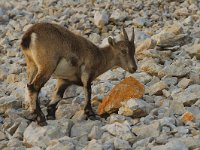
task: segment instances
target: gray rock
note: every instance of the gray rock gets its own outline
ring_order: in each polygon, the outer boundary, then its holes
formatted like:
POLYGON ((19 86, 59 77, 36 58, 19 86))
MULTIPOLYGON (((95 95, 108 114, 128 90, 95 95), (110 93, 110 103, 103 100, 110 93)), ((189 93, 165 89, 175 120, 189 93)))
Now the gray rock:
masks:
POLYGON ((123 21, 126 17, 126 13, 125 12, 120 10, 121 9, 117 9, 111 14, 110 19, 110 20, 115 21, 123 21))
POLYGON ((128 73, 127 77, 131 76, 135 78, 139 81, 143 83, 144 84, 145 84, 151 81, 152 77, 152 75, 151 77, 148 73, 144 72, 137 72, 139 73, 129 74, 128 73))
POLYGON ((174 141, 171 141, 164 145, 156 146, 151 148, 151 150, 188 150, 188 147, 183 143, 177 140, 172 140, 174 141))
POLYGON ((177 91, 176 93, 176 91, 171 95, 174 101, 180 102, 184 104, 185 105, 190 105, 194 104, 197 100, 198 99, 200 98, 200 92, 199 94, 200 86, 200 85, 194 84, 192 85, 189 86, 189 87, 182 91, 177 91))
POLYGON ((147 24, 147 20, 145 18, 139 17, 134 19, 133 20, 133 24, 138 27, 142 27, 146 25, 147 24))
POLYGON ((144 58, 140 63, 142 64, 139 64, 139 68, 141 72, 142 71, 149 73, 151 75, 158 75, 158 74, 162 68, 162 66, 157 63, 154 59, 146 58, 144 58))
POLYGON ((69 137, 66 136, 62 137, 58 139, 51 140, 49 143, 50 143, 48 147, 47 146, 46 150, 56 150, 54 149, 59 150, 65 150, 63 149, 70 150, 75 150, 76 148, 76 146, 77 142, 76 142, 72 139, 69 137))
POLYGON ((137 127, 136 126, 132 128, 132 132, 136 134, 137 135, 137 139, 138 138, 142 139, 140 138, 154 137, 158 137, 160 134, 160 122, 156 121, 152 122, 151 124, 147 125, 141 125, 137 127))
POLYGON ((91 33, 89 36, 89 38, 92 42, 96 44, 100 43, 101 38, 99 34, 95 33, 91 33))
POLYGON ((115 149, 126 150, 131 150, 131 145, 130 147, 129 142, 118 138, 114 138, 114 145, 115 149))
POLYGON ((125 116, 116 114, 111 114, 109 118, 109 123, 111 124, 115 122, 123 123, 125 120, 126 119, 125 116))
POLYGON ((94 23, 97 27, 101 28, 108 23, 109 19, 108 15, 106 11, 101 11, 103 12, 96 11, 94 15, 94 23))
POLYGON ((28 145, 33 146, 38 146, 44 148, 46 148, 47 147, 50 140, 56 139, 62 137, 66 135, 69 135, 70 130, 73 123, 69 120, 65 119, 61 120, 51 121, 46 122, 49 124, 47 126, 43 126, 43 127, 37 125, 37 123, 33 122, 27 127, 24 133, 24 135, 23 142, 28 145))
POLYGON ((178 86, 179 87, 184 89, 188 87, 191 82, 191 80, 186 78, 183 78, 179 81, 178 86))
POLYGON ((200 135, 197 135, 193 137, 182 137, 176 140, 179 140, 186 145, 189 149, 193 149, 198 148, 200 147, 200 141, 199 143, 200 139, 200 135))
POLYGON ((195 42, 192 46, 187 48, 186 50, 192 57, 196 56, 194 57, 200 58, 200 50, 199 46, 200 48, 200 44, 196 43, 195 42))
POLYGON ((76 112, 80 110, 80 106, 77 104, 59 104, 59 105, 56 111, 56 119, 60 119, 64 117, 65 118, 69 119, 73 117, 76 112))
POLYGON ((26 150, 42 150, 40 147, 36 146, 30 148, 26 148, 26 150))
POLYGON ((182 59, 179 59, 175 61, 170 65, 165 66, 159 73, 159 76, 166 76, 164 75, 171 76, 180 77, 184 76, 190 72, 191 68, 191 67, 188 66, 186 61, 182 59))
POLYGON ((111 139, 107 141, 103 144, 103 149, 106 150, 114 150, 115 148, 114 149, 113 139, 111 139))
POLYGON ((71 129, 71 131, 70 136, 73 137, 80 137, 84 135, 88 135, 91 131, 94 125, 95 126, 101 126, 101 122, 100 121, 96 121, 86 120, 88 121, 78 122, 75 124, 74 125, 71 129))
POLYGON ((161 82, 158 82, 154 84, 149 87, 149 94, 152 95, 160 95, 162 92, 162 90, 168 88, 168 85, 163 81, 159 81, 161 82))
POLYGON ((2 97, 0 99, 0 113, 4 113, 8 110, 12 108, 14 109, 21 108, 21 101, 16 99, 15 97, 11 95, 12 96, 8 96, 2 97))
POLYGON ((128 101, 122 102, 122 107, 119 108, 118 114, 131 117, 135 118, 142 117, 146 116, 153 108, 152 106, 143 100, 141 99, 129 99, 128 101))
POLYGON ((101 142, 94 139, 90 141, 85 149, 86 150, 92 150, 90 149, 95 150, 103 150, 103 147, 101 142))
POLYGON ((170 102, 169 113, 170 116, 177 115, 182 115, 186 110, 184 107, 183 103, 179 102, 173 100, 173 101, 170 102))
POLYGON ((121 123, 116 122, 112 124, 108 124, 102 127, 102 129, 110 133, 110 134, 122 139, 127 141, 131 141, 135 140, 136 137, 134 135, 131 131, 131 130, 130 126, 124 123, 123 124, 121 123))
POLYGON ((93 126, 92 130, 91 131, 88 136, 89 139, 96 139, 96 140, 100 139, 103 133, 102 129, 98 126, 93 126))
POLYGON ((0 141, 5 140, 6 139, 6 135, 1 131, 0 132, 0 141))
POLYGON ((22 140, 21 142, 19 139, 15 138, 11 138, 8 143, 7 145, 11 147, 19 147, 23 146, 22 140))

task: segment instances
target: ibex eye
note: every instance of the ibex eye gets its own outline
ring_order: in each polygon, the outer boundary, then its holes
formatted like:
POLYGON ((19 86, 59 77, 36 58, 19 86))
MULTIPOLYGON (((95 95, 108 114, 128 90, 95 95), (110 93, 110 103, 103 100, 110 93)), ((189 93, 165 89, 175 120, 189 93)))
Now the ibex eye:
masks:
POLYGON ((127 54, 129 52, 127 50, 123 50, 121 51, 123 54, 127 54))

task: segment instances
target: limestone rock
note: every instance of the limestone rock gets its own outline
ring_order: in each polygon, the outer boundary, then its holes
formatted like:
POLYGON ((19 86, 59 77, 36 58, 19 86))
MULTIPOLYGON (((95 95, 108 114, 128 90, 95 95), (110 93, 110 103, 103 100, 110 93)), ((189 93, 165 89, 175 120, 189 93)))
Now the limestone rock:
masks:
POLYGON ((64 120, 50 121, 46 122, 49 124, 46 126, 42 126, 44 127, 38 126, 36 122, 32 122, 26 129, 24 133, 24 137, 23 142, 28 145, 33 146, 39 146, 43 148, 46 148, 48 145, 49 141, 55 139, 60 138, 66 135, 69 135, 72 124, 73 123, 69 120, 65 119, 64 120))
POLYGON ((121 106, 118 112, 118 114, 131 117, 136 118, 144 117, 145 116, 149 113, 152 108, 152 106, 143 100, 141 99, 129 99, 128 101, 124 102, 122 102, 122 108, 121 106))
POLYGON ((110 19, 110 20, 115 21, 123 21, 126 17, 126 13, 121 11, 120 9, 117 9, 111 14, 110 19))
POLYGON ((131 131, 130 125, 129 127, 128 125, 124 123, 123 124, 121 123, 115 122, 112 124, 108 124, 102 127, 102 129, 117 137, 127 141, 131 141, 135 140, 136 137, 135 136, 131 131))
POLYGON ((103 150, 103 147, 101 143, 94 139, 90 141, 88 145, 85 149, 86 150, 92 150, 90 149, 95 150, 103 150))
POLYGON ((159 81, 161 82, 158 82, 154 84, 149 87, 149 94, 152 95, 157 94, 161 94, 159 93, 163 91, 161 90, 168 88, 168 85, 163 81, 159 81))
POLYGON ((143 96, 144 92, 144 86, 138 81, 132 77, 127 77, 129 78, 126 78, 113 88, 110 92, 103 100, 101 104, 99 105, 98 110, 98 114, 101 115, 105 113, 111 113, 119 109, 120 106, 122 101, 126 101, 131 98, 140 98, 143 96))
POLYGON ((94 18, 94 23, 97 27, 101 28, 108 23, 109 19, 108 15, 106 11, 102 11, 102 12, 97 11, 96 13, 95 11, 94 18))
POLYGON ((156 121, 148 125, 142 125, 138 127, 135 126, 132 128, 132 132, 136 134, 137 136, 137 138, 141 138, 154 137, 158 137, 160 134, 160 122, 156 121))
POLYGON ((114 145, 115 149, 122 149, 127 150, 131 150, 131 145, 130 147, 129 142, 118 138, 115 138, 114 141, 114 145))
POLYGON ((149 73, 151 75, 158 75, 158 74, 160 71, 162 67, 162 66, 157 63, 154 59, 145 58, 141 63, 140 69, 141 71, 149 73))
POLYGON ((195 103, 197 100, 198 99, 200 98, 200 92, 199 94, 200 86, 200 85, 194 84, 192 85, 189 86, 189 87, 182 91, 178 91, 171 94, 173 95, 171 95, 174 101, 180 102, 184 104, 185 105, 189 105, 189 106, 195 103))
POLYGON ((197 57, 199 60, 200 56, 200 44, 195 44, 197 43, 193 44, 190 48, 189 46, 186 50, 193 58, 194 56, 197 57))
POLYGON ((2 97, 0 99, 0 113, 4 113, 8 110, 12 108, 21 108, 21 101, 16 99, 15 97, 11 95, 12 96, 8 96, 2 97))
POLYGON ((74 114, 78 111, 79 111, 80 108, 79 105, 75 104, 60 104, 57 109, 56 112, 56 119, 60 119, 64 117, 65 118, 69 119, 74 116, 74 114))

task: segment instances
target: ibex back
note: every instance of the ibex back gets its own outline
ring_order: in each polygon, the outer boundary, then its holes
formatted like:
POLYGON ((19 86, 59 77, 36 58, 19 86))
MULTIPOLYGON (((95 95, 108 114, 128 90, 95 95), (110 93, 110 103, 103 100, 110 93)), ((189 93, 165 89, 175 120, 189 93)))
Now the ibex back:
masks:
POLYGON ((28 80, 26 98, 29 104, 29 109, 33 115, 38 124, 42 126, 47 124, 45 117, 40 108, 38 97, 38 93, 45 83, 53 76, 57 79, 56 89, 50 102, 47 108, 48 116, 47 114, 47 119, 55 119, 56 106, 61 99, 66 88, 71 85, 75 84, 83 86, 86 103, 84 109, 84 111, 88 118, 95 119, 95 115, 91 106, 91 82, 98 76, 110 69, 117 66, 121 67, 130 72, 133 73, 137 68, 136 62, 134 57, 135 53, 134 38, 134 30, 130 41, 124 28, 123 29, 123 34, 124 38, 122 41, 116 42, 110 37, 108 39, 109 45, 101 49, 86 39, 73 33, 65 28, 55 24, 45 23, 38 23, 29 28, 22 38, 21 45, 27 64, 27 74, 28 80))

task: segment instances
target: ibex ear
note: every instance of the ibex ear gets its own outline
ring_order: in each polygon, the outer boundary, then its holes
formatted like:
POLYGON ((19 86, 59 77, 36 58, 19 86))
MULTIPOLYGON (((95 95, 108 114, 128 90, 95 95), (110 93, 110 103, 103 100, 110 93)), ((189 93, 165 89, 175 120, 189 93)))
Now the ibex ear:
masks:
POLYGON ((125 41, 129 42, 128 36, 124 27, 122 27, 123 34, 124 38, 125 41))
POLYGON ((130 41, 133 45, 134 43, 135 35, 134 31, 134 27, 132 30, 132 34, 131 41, 130 41))
POLYGON ((115 42, 113 38, 112 37, 108 37, 108 41, 109 45, 114 46, 115 42))

